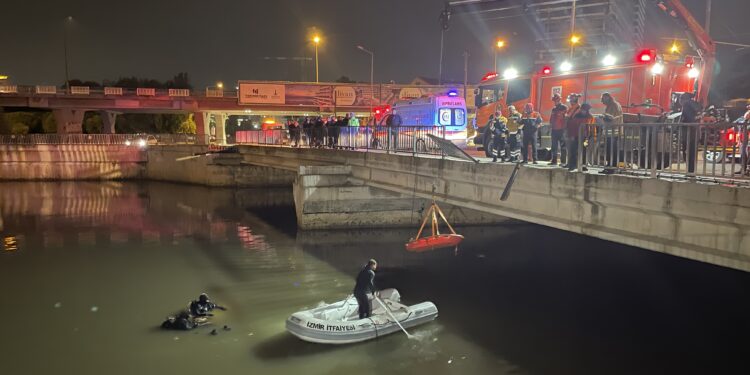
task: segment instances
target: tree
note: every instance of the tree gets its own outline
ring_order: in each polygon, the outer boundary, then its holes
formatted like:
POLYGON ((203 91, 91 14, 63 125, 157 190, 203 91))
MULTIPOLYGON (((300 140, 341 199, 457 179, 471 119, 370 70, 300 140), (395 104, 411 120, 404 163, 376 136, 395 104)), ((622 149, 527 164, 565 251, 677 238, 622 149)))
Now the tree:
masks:
POLYGON ((186 116, 186 118, 181 123, 179 128, 177 129, 177 133, 192 134, 196 134, 196 128, 197 130, 196 124, 194 121, 194 115, 190 114, 186 116))
POLYGON ((42 128, 44 133, 56 133, 57 131, 57 127, 56 120, 52 112, 48 112, 43 115, 42 120, 42 128))
POLYGON ((84 116, 84 120, 82 125, 83 133, 88 134, 97 134, 102 132, 103 124, 103 120, 100 114, 96 112, 86 112, 84 116))
POLYGON ((356 83, 356 81, 350 79, 348 76, 342 75, 342 76, 335 80, 335 82, 340 83, 356 83))

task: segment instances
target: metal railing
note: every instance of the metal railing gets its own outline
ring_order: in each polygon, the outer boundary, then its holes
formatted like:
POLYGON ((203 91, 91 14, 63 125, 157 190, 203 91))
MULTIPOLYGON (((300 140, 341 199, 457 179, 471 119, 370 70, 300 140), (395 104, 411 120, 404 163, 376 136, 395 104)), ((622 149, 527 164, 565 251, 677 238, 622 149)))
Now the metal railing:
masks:
POLYGON ((202 139, 198 136, 194 134, 25 134, 23 135, 0 135, 0 145, 116 145, 137 146, 144 147, 149 145, 186 144, 207 144, 207 139, 202 139))
POLYGON ((329 148, 359 150, 381 150, 389 152, 399 152, 417 154, 443 155, 442 149, 427 135, 444 138, 445 134, 444 127, 426 126, 364 126, 360 127, 303 128, 289 130, 283 129, 238 131, 235 141, 239 144, 250 144, 318 148, 329 148))
POLYGON ((660 123, 656 124, 595 124, 581 128, 578 141, 578 166, 600 168, 606 173, 619 173, 636 174, 656 178, 662 177, 671 178, 709 178, 719 180, 750 180, 748 176, 748 125, 732 123, 691 124, 673 123, 660 123))
POLYGON ((237 92, 233 90, 209 89, 205 90, 173 89, 137 88, 107 87, 71 86, 66 92, 66 89, 51 85, 38 85, 34 86, 24 85, 0 85, 0 94, 19 96, 50 96, 63 97, 67 96, 80 97, 90 96, 91 97, 135 96, 158 97, 169 97, 173 98, 190 97, 227 98, 237 98, 237 92))

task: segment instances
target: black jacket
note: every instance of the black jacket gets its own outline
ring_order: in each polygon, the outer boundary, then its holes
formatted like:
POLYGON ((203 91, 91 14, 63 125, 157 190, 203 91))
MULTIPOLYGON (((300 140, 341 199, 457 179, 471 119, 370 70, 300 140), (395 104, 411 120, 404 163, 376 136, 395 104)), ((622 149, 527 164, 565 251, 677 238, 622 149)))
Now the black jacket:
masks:
POLYGON ((366 266, 358 273, 356 280, 356 284, 354 288, 354 294, 364 295, 369 292, 374 294, 375 292, 374 277, 375 279, 375 272, 368 267, 370 266, 366 266))

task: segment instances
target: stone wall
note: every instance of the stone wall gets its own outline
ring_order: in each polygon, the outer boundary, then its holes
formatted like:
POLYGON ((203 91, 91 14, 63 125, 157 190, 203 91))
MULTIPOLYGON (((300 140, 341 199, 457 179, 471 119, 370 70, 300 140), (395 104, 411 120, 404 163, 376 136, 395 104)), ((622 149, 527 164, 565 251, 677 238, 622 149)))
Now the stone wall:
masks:
POLYGON ((0 145, 0 181, 5 180, 108 180, 141 178, 145 170, 146 152, 134 146, 90 145, 0 145))
POLYGON ((291 187, 296 174, 292 172, 269 167, 250 165, 242 165, 242 156, 238 154, 206 154, 207 146, 180 145, 173 146, 153 146, 148 148, 148 161, 144 177, 150 180, 178 182, 220 187, 291 187))

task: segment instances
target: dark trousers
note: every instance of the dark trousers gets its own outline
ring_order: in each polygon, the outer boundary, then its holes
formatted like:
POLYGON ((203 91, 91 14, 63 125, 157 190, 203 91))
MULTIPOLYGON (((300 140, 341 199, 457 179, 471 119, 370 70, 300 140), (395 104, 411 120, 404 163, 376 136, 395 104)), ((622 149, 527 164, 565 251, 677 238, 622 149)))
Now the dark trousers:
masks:
POLYGON ((366 294, 355 294, 355 297, 358 303, 359 307, 359 319, 363 319, 371 316, 371 312, 372 310, 370 302, 366 294))
POLYGON ((536 140, 537 136, 536 132, 532 133, 523 133, 522 148, 521 150, 524 163, 529 161, 529 146, 531 146, 532 152, 531 159, 536 162, 537 154, 537 144, 536 140))
POLYGON ((502 160, 510 159, 510 154, 507 145, 506 139, 503 137, 495 136, 492 141, 491 145, 494 152, 494 156, 493 161, 497 160, 498 157, 502 160))
POLYGON ((687 166, 688 172, 689 174, 695 173, 695 169, 697 158, 697 147, 698 141, 697 139, 698 135, 697 128, 693 127, 688 128, 682 128, 681 132, 682 154, 687 166))
POLYGON ((566 145, 568 152, 567 164, 569 170, 575 170, 578 166, 578 159, 579 137, 572 138, 574 137, 569 137, 566 143, 566 145))
MULTIPOLYGON (((554 128, 551 132, 551 142, 552 142, 551 146, 552 162, 553 164, 557 163, 558 159, 558 152, 563 153, 562 149, 565 145, 564 134, 564 129, 554 130, 554 128)), ((560 159, 565 159, 562 154, 560 159)))

